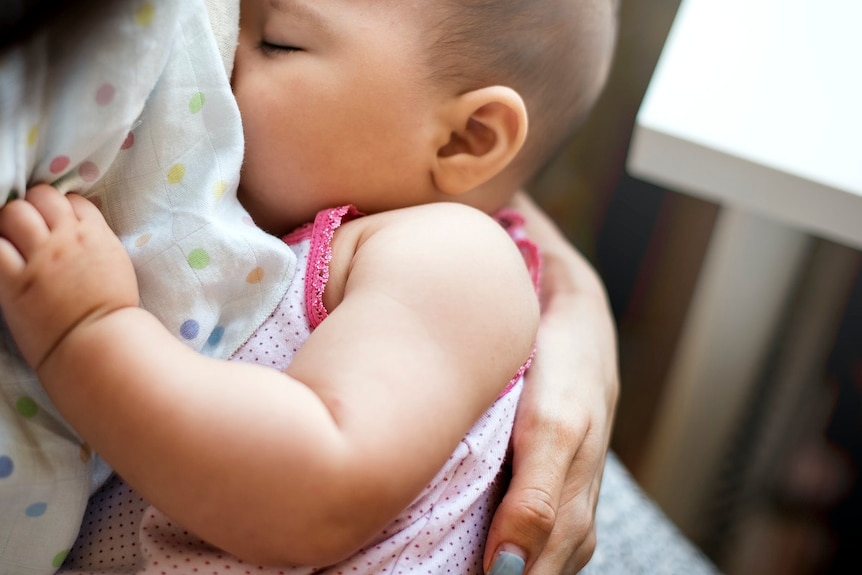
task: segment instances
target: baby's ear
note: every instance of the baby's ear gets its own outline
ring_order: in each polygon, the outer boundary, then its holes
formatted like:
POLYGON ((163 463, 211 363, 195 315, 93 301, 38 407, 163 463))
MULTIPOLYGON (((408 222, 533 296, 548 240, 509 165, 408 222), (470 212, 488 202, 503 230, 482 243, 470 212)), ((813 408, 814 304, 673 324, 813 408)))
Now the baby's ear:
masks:
POLYGON ((481 186, 504 170, 512 161, 522 147, 526 138, 528 121, 526 107, 520 95, 513 89, 502 86, 491 86, 466 93, 455 98, 447 112, 446 121, 451 133, 448 142, 438 149, 433 175, 438 189, 445 194, 460 195, 481 186))

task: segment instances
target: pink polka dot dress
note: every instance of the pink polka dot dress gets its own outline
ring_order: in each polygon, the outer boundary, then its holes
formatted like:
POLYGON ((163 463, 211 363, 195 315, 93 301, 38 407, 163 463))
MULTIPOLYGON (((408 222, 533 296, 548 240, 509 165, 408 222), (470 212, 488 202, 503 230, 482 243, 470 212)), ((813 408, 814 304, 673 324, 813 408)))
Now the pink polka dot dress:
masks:
MULTIPOLYGON (((66 571, 80 575, 99 572, 157 575, 214 574, 325 575, 358 574, 481 574, 484 545, 491 518, 502 495, 505 478, 503 471, 517 403, 522 387, 524 366, 499 397, 466 434, 441 470, 416 499, 360 552, 335 566, 262 567, 245 563, 201 541, 142 500, 119 480, 108 486, 102 500, 92 504, 83 533, 67 562, 66 571)), ((252 362, 284 370, 312 330, 327 316, 321 297, 328 278, 329 246, 334 231, 345 218, 359 217, 353 208, 344 207, 319 213, 314 223, 299 229, 284 239, 298 257, 297 277, 275 311, 231 359, 252 362)), ((517 214, 507 213, 498 218, 520 246, 537 282, 537 260, 535 248, 519 234, 521 221, 517 214)))

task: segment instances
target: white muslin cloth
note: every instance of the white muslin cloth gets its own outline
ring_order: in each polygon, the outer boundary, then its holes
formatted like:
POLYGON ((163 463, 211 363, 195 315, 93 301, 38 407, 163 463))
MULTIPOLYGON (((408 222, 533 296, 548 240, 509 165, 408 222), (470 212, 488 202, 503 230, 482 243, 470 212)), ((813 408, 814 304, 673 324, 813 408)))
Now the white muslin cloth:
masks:
MULTIPOLYGON (((138 275, 143 306, 157 316, 176 337, 205 354, 227 359, 280 302, 296 268, 295 255, 279 240, 256 228, 235 197, 243 149, 241 120, 228 83, 238 29, 238 0, 116 0, 89 7, 0 55, 0 205, 38 182, 49 182, 64 192, 75 191, 95 201, 129 252, 138 275)), ((89 496, 111 472, 57 413, 32 372, 19 357, 5 327, 0 335, 0 573, 47 574, 56 571, 75 539, 89 496)))

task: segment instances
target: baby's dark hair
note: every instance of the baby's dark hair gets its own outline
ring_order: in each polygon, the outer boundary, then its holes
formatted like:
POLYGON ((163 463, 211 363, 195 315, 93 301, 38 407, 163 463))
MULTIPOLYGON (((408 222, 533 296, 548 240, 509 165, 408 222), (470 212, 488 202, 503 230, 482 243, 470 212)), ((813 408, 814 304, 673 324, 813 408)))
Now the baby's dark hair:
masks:
POLYGON ((96 11, 104 9, 104 3, 84 0, 3 0, 0 10, 0 55, 7 50, 29 42, 34 35, 51 28, 69 30, 87 26, 96 11))
POLYGON ((571 138, 594 104, 604 84, 616 36, 618 0, 443 0, 432 4, 438 7, 437 24, 431 29, 432 41, 429 62, 433 82, 454 85, 461 93, 491 85, 506 85, 517 91, 526 103, 529 119, 528 138, 514 165, 525 184, 535 177, 571 138))

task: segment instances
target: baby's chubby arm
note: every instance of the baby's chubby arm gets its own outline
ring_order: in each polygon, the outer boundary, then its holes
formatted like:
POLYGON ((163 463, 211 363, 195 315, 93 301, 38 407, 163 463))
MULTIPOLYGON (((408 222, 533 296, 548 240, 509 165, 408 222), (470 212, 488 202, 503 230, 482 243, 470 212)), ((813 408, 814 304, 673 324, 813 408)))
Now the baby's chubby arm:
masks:
POLYGON ((153 316, 137 307, 137 291, 128 258, 95 209, 76 196, 66 199, 47 187, 28 194, 30 204, 7 207, 0 214, 0 304, 15 337, 57 407, 82 436, 132 485, 176 521, 213 543, 251 562, 328 564, 355 551, 417 495, 446 460, 456 444, 530 353, 538 319, 538 305, 520 255, 500 227, 481 213, 459 206, 437 205, 366 217, 343 225, 334 238, 330 285, 325 295, 331 314, 316 330, 285 373, 250 364, 215 360, 196 353, 174 338, 153 316))

